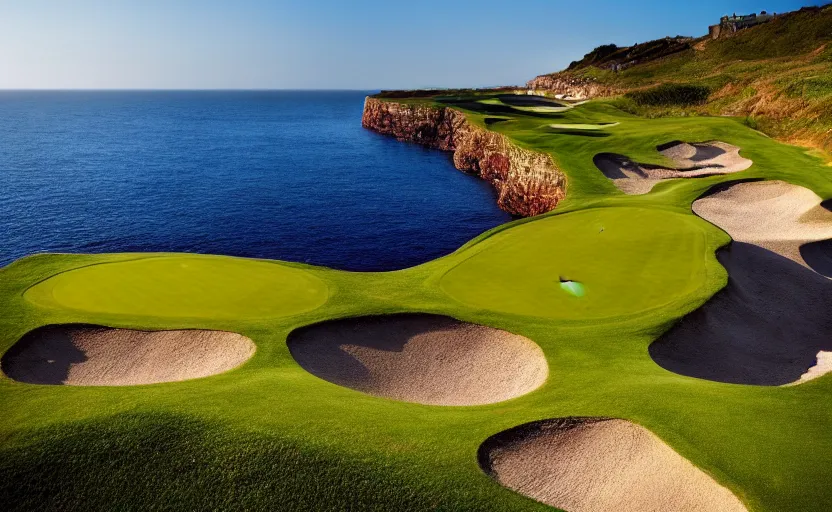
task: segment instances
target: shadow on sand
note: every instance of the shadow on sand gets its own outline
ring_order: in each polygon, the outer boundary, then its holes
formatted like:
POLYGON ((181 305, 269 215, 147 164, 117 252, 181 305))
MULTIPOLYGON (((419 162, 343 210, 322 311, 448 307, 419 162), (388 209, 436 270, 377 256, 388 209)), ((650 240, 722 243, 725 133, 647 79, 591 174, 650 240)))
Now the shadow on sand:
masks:
POLYGON ((729 271, 728 285, 697 310, 691 313, 649 346, 649 352, 654 361, 667 370, 684 375, 720 382, 772 386, 797 382, 806 371, 815 365, 818 352, 832 350, 832 281, 780 255, 751 244, 734 242, 717 253, 718 260, 729 271))
MULTIPOLYGON (((46 326, 31 331, 24 336, 4 354, 0 362, 0 367, 9 378, 21 382, 33 384, 63 384, 68 378, 71 367, 87 360, 86 353, 77 347, 68 333, 64 326, 46 326)), ((88 327, 79 324, 78 327, 88 327)))

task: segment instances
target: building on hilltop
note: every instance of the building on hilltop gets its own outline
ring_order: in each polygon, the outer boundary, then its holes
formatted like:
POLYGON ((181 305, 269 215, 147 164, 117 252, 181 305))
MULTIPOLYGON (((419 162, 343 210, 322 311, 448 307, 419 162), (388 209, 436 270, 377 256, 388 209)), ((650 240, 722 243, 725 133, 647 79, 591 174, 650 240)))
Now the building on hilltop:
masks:
POLYGON ((712 39, 717 39, 721 37, 725 37, 747 28, 769 21, 775 17, 775 13, 770 14, 763 10, 760 14, 738 15, 735 13, 731 16, 724 16, 720 19, 720 23, 715 25, 709 26, 709 34, 712 39))

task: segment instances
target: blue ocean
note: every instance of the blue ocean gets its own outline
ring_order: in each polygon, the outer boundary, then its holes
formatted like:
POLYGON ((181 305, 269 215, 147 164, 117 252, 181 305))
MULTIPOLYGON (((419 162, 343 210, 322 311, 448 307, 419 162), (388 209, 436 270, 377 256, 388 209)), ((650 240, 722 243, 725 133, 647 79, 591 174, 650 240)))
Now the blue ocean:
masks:
POLYGON ((454 169, 449 154, 397 141, 363 129, 360 122, 365 92, 149 91, 5 91, 0 93, 0 267, 33 252, 99 253, 133 251, 191 252, 288 260, 359 271, 403 269, 447 254, 482 232, 511 219, 497 207, 494 193, 487 183, 454 169))

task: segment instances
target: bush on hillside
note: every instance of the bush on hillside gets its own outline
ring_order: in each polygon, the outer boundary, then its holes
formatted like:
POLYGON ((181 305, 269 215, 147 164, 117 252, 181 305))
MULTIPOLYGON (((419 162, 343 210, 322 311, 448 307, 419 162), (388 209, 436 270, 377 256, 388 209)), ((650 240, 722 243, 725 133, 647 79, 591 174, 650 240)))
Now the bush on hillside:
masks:
POLYGON ((708 87, 697 85, 673 84, 665 84, 645 90, 635 91, 626 94, 626 96, 640 106, 686 106, 703 104, 708 98, 711 92, 708 87))

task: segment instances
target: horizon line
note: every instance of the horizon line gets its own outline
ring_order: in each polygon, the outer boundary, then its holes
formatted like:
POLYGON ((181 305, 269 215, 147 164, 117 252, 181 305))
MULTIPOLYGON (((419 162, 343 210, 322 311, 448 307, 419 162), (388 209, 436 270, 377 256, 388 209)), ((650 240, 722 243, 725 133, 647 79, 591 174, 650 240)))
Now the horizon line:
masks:
POLYGON ((229 92, 237 91, 266 92, 282 91, 291 92, 318 91, 322 92, 333 91, 347 91, 364 92, 368 91, 431 90, 476 89, 484 89, 508 87, 522 88, 522 85, 510 84, 495 85, 452 86, 429 86, 400 88, 394 87, 357 88, 350 87, 344 88, 320 88, 316 87, 304 88, 263 88, 255 87, 251 88, 221 87, 216 88, 200 87, 145 88, 119 87, 92 88, 80 87, 56 87, 6 88, 0 87, 0 92, 25 92, 29 91, 38 92, 71 92, 75 91, 82 92, 105 92, 109 91, 138 92, 146 91, 171 92, 179 91, 190 92, 206 91, 229 92))
POLYGON ((294 91, 298 92, 307 91, 352 91, 359 92, 381 90, 385 89, 371 88, 48 88, 35 87, 31 88, 0 88, 0 92, 23 92, 32 91, 55 92, 101 92, 112 91, 117 92, 122 91, 126 92, 153 91, 165 92, 176 91, 192 92, 197 91, 216 91, 220 92, 237 91, 267 92, 272 91, 285 91, 289 92, 294 91))

